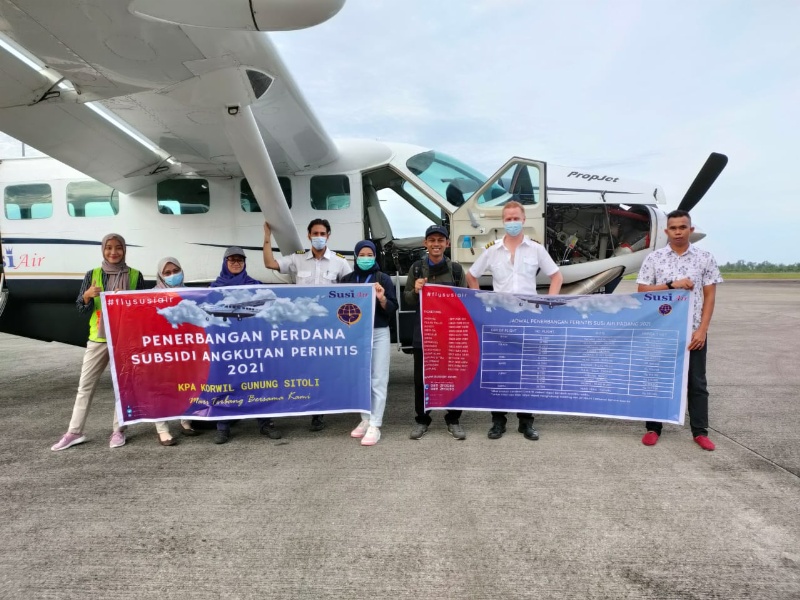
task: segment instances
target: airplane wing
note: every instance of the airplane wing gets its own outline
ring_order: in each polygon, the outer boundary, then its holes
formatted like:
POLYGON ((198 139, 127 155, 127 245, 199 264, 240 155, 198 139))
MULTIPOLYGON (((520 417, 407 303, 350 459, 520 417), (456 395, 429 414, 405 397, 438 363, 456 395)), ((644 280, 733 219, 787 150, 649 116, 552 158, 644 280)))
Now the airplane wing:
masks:
MULTIPOLYGON (((277 182, 261 181, 263 168, 283 173, 321 166, 337 158, 339 150, 313 114, 265 31, 302 28, 325 20, 340 10, 344 0, 297 0, 291 3, 263 0, 72 0, 58 3, 44 0, 0 0, 0 130, 64 163, 125 193, 182 173, 206 176, 247 176, 260 203, 278 189, 277 182), (232 126, 228 117, 240 118, 232 126)), ((287 220, 289 209, 269 219, 287 220)), ((300 249, 299 239, 288 245, 300 249)))

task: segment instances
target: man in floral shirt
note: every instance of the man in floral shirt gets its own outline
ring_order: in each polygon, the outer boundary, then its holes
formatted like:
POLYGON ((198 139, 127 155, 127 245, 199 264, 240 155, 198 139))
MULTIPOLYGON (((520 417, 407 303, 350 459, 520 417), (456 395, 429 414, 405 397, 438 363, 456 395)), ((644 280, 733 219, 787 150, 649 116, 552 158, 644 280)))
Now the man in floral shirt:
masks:
MULTIPOLYGON (((713 451, 716 447, 708 437, 708 395, 706 377, 707 332, 712 318, 715 302, 716 284, 723 281, 715 260, 711 253, 700 249, 689 242, 690 235, 694 230, 689 213, 679 209, 668 214, 666 232, 669 242, 667 246, 648 255, 641 268, 637 280, 639 292, 660 291, 676 289, 692 290, 692 335, 688 346, 689 354, 688 386, 687 392, 691 431, 696 443, 705 450, 713 451)), ((662 423, 649 421, 645 423, 647 432, 641 440, 644 445, 655 446, 662 431, 662 423)))

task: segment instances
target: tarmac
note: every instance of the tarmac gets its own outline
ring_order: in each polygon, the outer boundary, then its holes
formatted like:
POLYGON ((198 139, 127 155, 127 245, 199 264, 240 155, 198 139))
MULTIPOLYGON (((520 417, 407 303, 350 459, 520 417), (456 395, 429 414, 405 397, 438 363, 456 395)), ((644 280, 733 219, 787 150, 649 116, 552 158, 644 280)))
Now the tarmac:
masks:
MULTIPOLYGON (((528 442, 513 427, 500 441, 487 439, 490 418, 486 413, 464 413, 468 440, 458 442, 448 435, 439 413, 427 435, 417 442, 407 438, 413 424, 412 357, 393 352, 387 413, 379 445, 365 449, 347 435, 359 417, 329 414, 325 431, 310 433, 307 417, 280 419, 283 440, 268 440, 251 424, 239 424, 229 445, 215 446, 209 432, 168 448, 159 446, 153 425, 132 426, 126 447, 108 449, 114 397, 108 373, 101 381, 87 427, 88 443, 55 454, 48 449, 67 429, 84 349, 0 335, 0 409, 4 415, 0 449, 0 596, 4 599, 475 598, 800 599, 800 281, 730 282, 720 285, 709 340, 710 436, 718 448, 708 453, 693 443, 688 426, 667 425, 656 447, 643 447, 641 422, 544 415, 536 420, 542 439, 528 442)), ((633 282, 624 282, 621 291, 633 291, 633 282)))

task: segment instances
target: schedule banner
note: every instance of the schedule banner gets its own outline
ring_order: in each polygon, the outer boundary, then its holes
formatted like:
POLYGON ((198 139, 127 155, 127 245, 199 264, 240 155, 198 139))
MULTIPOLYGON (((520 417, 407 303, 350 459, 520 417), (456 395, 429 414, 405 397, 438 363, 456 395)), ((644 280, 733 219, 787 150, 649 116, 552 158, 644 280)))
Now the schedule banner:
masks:
POLYGON ((206 420, 365 411, 370 411, 370 374, 374 302, 373 287, 364 284, 328 286, 243 286, 208 289, 188 288, 107 293, 101 295, 118 414, 121 424, 179 418, 206 420))
POLYGON ((686 404, 686 384, 688 368, 687 342, 690 336, 691 292, 680 290, 623 295, 557 296, 523 296, 427 284, 421 291, 425 408, 551 413, 683 423, 686 404))

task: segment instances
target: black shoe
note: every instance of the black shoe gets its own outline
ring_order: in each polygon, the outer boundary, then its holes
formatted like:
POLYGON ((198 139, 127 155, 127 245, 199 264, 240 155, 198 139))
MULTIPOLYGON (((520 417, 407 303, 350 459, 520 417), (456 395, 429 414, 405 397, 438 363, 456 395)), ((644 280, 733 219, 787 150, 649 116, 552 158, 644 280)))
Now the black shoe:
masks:
POLYGON ((495 422, 490 429, 488 433, 488 439, 497 439, 501 438, 506 431, 505 425, 495 422))
POLYGON ((216 444, 223 444, 227 443, 230 439, 230 430, 221 430, 217 429, 213 442, 216 444))
POLYGON ((201 432, 191 427, 187 428, 182 425, 180 427, 180 431, 182 435, 187 436, 197 436, 201 434, 201 432))
POLYGON ((518 427, 518 431, 523 434, 526 439, 534 441, 539 439, 539 435, 538 431, 534 428, 532 423, 526 423, 520 422, 518 427))
POLYGON ((320 431, 325 428, 325 424, 323 420, 323 415, 314 415, 311 420, 310 431, 320 431))
POLYGON ((267 436, 271 439, 281 439, 282 435, 280 431, 276 428, 273 421, 269 420, 260 426, 260 433, 267 436))

